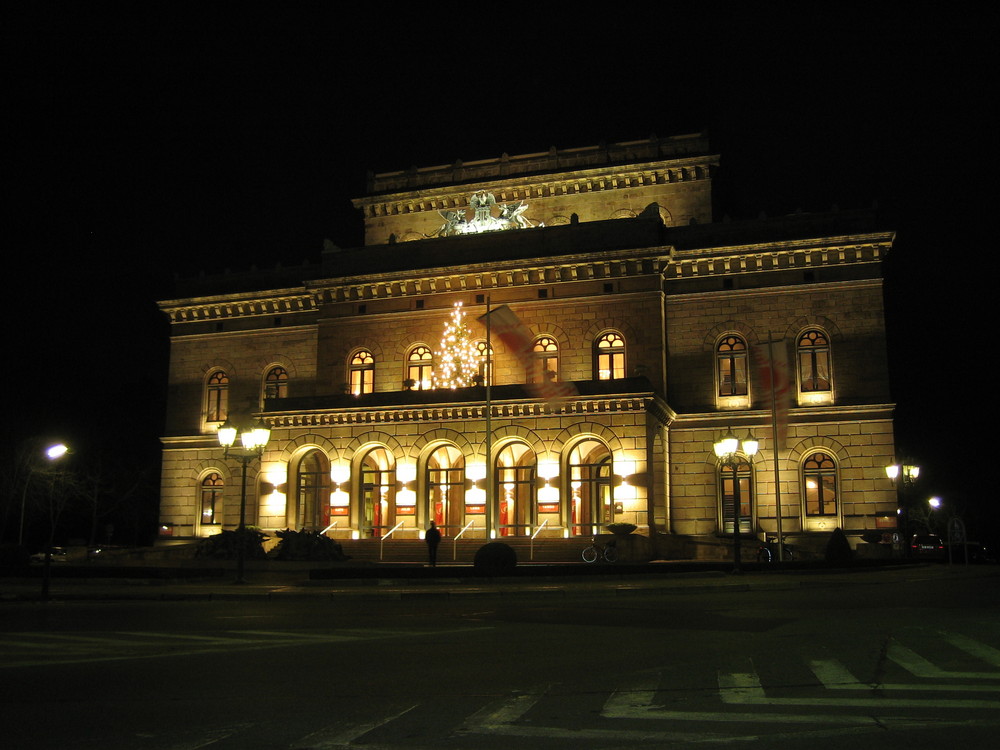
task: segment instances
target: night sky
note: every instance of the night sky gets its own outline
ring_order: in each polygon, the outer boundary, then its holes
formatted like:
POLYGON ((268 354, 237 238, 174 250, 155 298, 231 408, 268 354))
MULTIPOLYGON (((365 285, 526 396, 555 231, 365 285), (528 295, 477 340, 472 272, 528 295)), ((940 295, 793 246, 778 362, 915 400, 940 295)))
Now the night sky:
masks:
POLYGON ((171 295, 174 276, 316 261, 325 237, 344 247, 361 244, 362 221, 348 201, 365 193, 366 173, 471 160, 706 130, 723 161, 716 183, 720 215, 737 218, 878 205, 883 223, 897 231, 897 245, 885 268, 898 449, 924 466, 923 490, 980 509, 1000 504, 987 467, 994 459, 969 450, 995 423, 992 399, 996 368, 980 360, 996 349, 985 281, 992 276, 996 193, 996 10, 985 16, 908 8, 905 15, 835 5, 803 13, 804 5, 743 4, 740 10, 681 12, 671 4, 601 7, 598 13, 565 2, 546 12, 530 4, 464 4, 396 17, 388 4, 371 11, 334 3, 142 3, 36 3, 4 24, 7 83, 6 198, 7 360, 6 444, 37 435, 65 435, 83 450, 123 450, 137 462, 155 458, 163 416, 168 329, 154 302, 171 295))

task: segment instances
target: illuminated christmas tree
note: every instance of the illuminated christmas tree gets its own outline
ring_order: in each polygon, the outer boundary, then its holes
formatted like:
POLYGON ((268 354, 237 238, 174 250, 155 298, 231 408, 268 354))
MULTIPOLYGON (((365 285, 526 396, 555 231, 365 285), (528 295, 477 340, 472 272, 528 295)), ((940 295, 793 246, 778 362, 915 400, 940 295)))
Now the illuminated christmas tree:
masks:
POLYGON ((456 302, 450 319, 446 324, 440 347, 436 354, 437 361, 434 371, 434 388, 457 388, 471 386, 478 371, 478 359, 477 350, 466 322, 461 302, 456 302))

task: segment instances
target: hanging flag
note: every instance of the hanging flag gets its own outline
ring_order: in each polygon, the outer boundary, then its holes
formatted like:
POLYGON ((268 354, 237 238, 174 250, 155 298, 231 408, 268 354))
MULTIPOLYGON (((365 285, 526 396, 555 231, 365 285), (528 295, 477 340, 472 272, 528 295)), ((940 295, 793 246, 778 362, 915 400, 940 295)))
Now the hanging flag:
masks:
POLYGON ((527 390, 535 397, 550 402, 577 395, 577 390, 572 383, 554 380, 542 369, 542 360, 533 356, 533 339, 529 330, 507 305, 502 305, 479 317, 479 321, 485 326, 488 318, 491 333, 495 333, 505 345, 517 358, 525 370, 525 381, 527 390))
POLYGON ((774 342, 767 342, 752 348, 753 358, 763 392, 765 402, 771 410, 773 415, 775 439, 777 443, 776 448, 781 449, 785 448, 788 425, 788 413, 792 396, 793 380, 788 355, 788 346, 786 341, 781 340, 774 342))

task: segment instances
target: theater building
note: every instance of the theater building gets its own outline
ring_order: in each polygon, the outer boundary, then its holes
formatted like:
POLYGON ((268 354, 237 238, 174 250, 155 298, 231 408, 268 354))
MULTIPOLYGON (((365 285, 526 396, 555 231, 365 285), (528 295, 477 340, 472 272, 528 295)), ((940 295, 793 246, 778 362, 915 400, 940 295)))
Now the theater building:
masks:
POLYGON ((880 263, 894 241, 868 211, 795 215, 750 221, 716 221, 712 211, 712 180, 720 164, 703 134, 532 154, 373 175, 367 195, 354 201, 365 222, 365 246, 343 250, 328 243, 318 264, 201 278, 180 284, 179 297, 159 303, 171 323, 171 350, 161 503, 162 528, 175 537, 201 537, 238 525, 241 466, 223 456, 215 431, 230 415, 265 419, 273 431, 260 461, 249 465, 247 521, 264 529, 315 529, 345 540, 416 539, 433 519, 447 535, 472 539, 592 537, 614 522, 633 523, 659 557, 702 557, 726 554, 734 530, 736 497, 742 532, 759 537, 778 528, 802 544, 816 548, 839 526, 854 540, 894 529, 896 498, 882 468, 894 460, 892 414, 887 368, 880 263), (726 433, 759 438, 760 451, 720 464, 712 445, 726 433), (773 409, 768 374, 773 363, 780 388, 773 409))

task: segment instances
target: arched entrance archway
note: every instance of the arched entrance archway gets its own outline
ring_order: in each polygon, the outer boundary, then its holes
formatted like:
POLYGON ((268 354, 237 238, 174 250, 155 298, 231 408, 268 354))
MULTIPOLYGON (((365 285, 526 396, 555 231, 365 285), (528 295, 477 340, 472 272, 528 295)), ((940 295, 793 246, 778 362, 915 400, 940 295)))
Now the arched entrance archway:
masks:
POLYGON ((294 486, 295 490, 294 503, 286 519, 292 528, 299 529, 323 530, 330 524, 330 462, 321 450, 311 450, 301 456, 296 465, 294 486))
POLYGON ((573 536, 588 536, 598 533, 601 524, 613 522, 612 473, 612 458, 609 448, 599 440, 588 438, 575 444, 568 454, 570 513, 570 529, 573 536))
POLYGON ((360 462, 360 484, 358 516, 359 531, 363 537, 379 537, 391 528, 396 522, 395 499, 395 460, 391 452, 385 447, 376 447, 366 452, 360 462))
POLYGON ((534 452, 527 444, 520 442, 509 442, 497 453, 495 468, 495 495, 497 499, 500 536, 523 536, 531 534, 535 521, 535 498, 536 460, 534 452))
POLYGON ((425 493, 427 522, 434 520, 444 533, 449 535, 454 534, 461 530, 464 517, 465 489, 465 458, 456 446, 447 444, 436 447, 427 458, 425 493))

